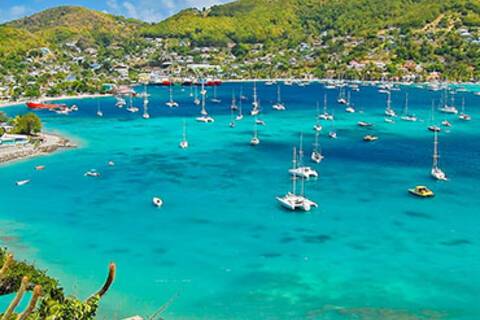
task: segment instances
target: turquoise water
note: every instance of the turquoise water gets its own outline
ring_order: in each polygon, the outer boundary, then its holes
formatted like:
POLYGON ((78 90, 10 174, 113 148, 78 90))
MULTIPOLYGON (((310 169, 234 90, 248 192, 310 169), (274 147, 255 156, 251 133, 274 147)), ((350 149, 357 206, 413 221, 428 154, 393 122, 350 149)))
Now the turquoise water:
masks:
MULTIPOLYGON (((0 244, 10 246, 18 256, 32 261, 60 279, 68 293, 86 297, 101 285, 110 260, 118 264, 118 279, 101 305, 100 319, 116 319, 134 314, 149 315, 178 293, 173 303, 163 315, 169 319, 480 319, 480 271, 479 194, 480 160, 480 97, 464 92, 467 109, 474 119, 469 123, 461 122, 454 117, 436 114, 439 121, 450 117, 453 127, 440 133, 441 164, 452 181, 440 183, 430 179, 432 136, 426 129, 429 122, 432 98, 441 94, 411 87, 393 93, 393 105, 400 113, 405 92, 409 92, 410 110, 424 120, 415 123, 397 122, 394 126, 383 122, 384 97, 374 87, 364 87, 351 95, 356 108, 364 113, 348 114, 335 103, 337 91, 327 90, 331 107, 335 110, 338 140, 326 138, 327 122, 321 140, 326 159, 317 167, 321 178, 307 183, 307 195, 319 203, 319 208, 306 215, 287 212, 277 205, 274 197, 289 191, 290 183, 287 172, 291 159, 291 149, 303 131, 307 155, 311 149, 316 100, 322 101, 325 90, 321 85, 283 87, 283 98, 289 110, 285 112, 273 112, 270 107, 277 89, 259 84, 259 94, 264 110, 265 127, 259 127, 260 146, 253 148, 249 146, 254 120, 247 115, 234 129, 228 127, 231 89, 239 90, 240 84, 225 84, 217 90, 223 104, 206 104, 216 122, 210 125, 195 123, 199 109, 192 104, 188 89, 174 91, 181 108, 174 110, 167 109, 168 89, 151 87, 150 121, 115 108, 113 98, 100 99, 105 118, 96 118, 97 101, 93 99, 75 101, 81 110, 67 117, 46 112, 39 113, 50 131, 66 134, 79 142, 80 148, 0 167, 0 244), (426 184, 437 193, 435 199, 421 200, 408 196, 407 189, 418 184, 426 184), (185 151, 178 148, 184 119, 187 125, 190 148, 185 151), (368 144, 361 140, 367 131, 374 132, 381 140, 368 144), (99 179, 83 177, 84 172, 94 167, 103 174, 99 179), (151 197, 159 195, 166 203, 158 210, 151 205, 151 197), (377 124, 369 131, 356 126, 360 119, 377 124), (32 179, 31 183, 20 188, 14 182, 23 179, 32 179), (34 171, 34 165, 46 165, 46 171, 34 171), (108 160, 116 161, 116 167, 107 167, 108 160)), ((9 114, 27 112, 25 107, 6 108, 9 114)), ((251 94, 252 83, 244 83, 244 93, 251 94)), ((251 104, 244 103, 245 113, 251 104)))

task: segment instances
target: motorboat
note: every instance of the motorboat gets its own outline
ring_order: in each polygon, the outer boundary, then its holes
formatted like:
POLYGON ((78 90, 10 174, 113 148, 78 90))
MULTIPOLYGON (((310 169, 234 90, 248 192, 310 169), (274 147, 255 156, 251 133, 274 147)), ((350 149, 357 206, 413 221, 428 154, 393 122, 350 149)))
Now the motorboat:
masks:
POLYGON ((377 136, 373 135, 367 135, 365 136, 364 136, 363 140, 366 142, 373 142, 378 140, 379 138, 377 136))
POLYGON ((152 202, 152 203, 155 207, 159 208, 163 206, 163 200, 161 198, 157 197, 153 197, 152 202))
POLYGON ((84 176, 89 177, 100 177, 100 173, 94 169, 92 169, 88 171, 84 174, 84 176))
POLYGON ((408 190, 410 194, 411 194, 418 197, 425 198, 429 198, 434 197, 435 193, 428 188, 429 187, 423 186, 417 186, 414 188, 412 188, 408 190))
POLYGON ((22 186, 27 184, 30 183, 31 180, 25 179, 27 180, 24 180, 16 181, 16 185, 18 186, 22 186))

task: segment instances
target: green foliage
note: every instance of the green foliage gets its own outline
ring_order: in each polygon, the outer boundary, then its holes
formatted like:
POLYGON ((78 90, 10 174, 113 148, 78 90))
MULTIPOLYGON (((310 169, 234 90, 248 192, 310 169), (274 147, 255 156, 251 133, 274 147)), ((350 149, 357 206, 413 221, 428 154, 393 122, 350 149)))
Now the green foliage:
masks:
POLYGON ((42 126, 41 120, 36 114, 32 113, 26 113, 28 114, 16 116, 13 120, 13 133, 19 134, 32 135, 41 132, 42 126))
POLYGON ((0 111, 0 123, 8 122, 9 121, 9 117, 2 111, 0 111))

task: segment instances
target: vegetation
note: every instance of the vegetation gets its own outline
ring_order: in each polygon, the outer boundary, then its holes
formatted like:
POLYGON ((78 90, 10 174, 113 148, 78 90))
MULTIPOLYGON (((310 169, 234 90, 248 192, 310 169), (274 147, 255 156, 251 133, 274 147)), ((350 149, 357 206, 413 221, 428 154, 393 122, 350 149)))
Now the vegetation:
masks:
POLYGON ((35 114, 30 112, 23 115, 19 115, 11 120, 13 126, 12 133, 30 135, 34 135, 40 132, 42 128, 42 124, 40 118, 35 114))
POLYGON ((0 291, 0 295, 10 294, 16 292, 16 295, 7 309, 3 314, 0 313, 0 320, 9 320, 13 319, 20 320, 37 320, 41 319, 52 320, 68 320, 72 319, 81 320, 89 320, 94 319, 100 300, 106 293, 114 281, 116 269, 115 264, 110 265, 107 278, 101 289, 84 301, 80 300, 75 297, 66 297, 62 289, 57 281, 49 276, 44 272, 25 262, 18 262, 4 249, 0 249, 0 291), (15 314, 15 310, 24 295, 25 291, 34 291, 27 307, 21 314, 15 314))

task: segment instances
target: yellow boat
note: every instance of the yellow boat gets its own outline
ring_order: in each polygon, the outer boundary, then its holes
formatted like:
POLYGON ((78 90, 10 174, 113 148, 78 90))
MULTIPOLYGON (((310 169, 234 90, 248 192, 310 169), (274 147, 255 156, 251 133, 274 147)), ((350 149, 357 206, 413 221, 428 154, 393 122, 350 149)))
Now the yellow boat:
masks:
POLYGON ((411 194, 418 197, 427 198, 433 197, 435 196, 434 192, 425 186, 416 186, 415 188, 411 189, 408 190, 410 194, 411 194))
POLYGON ((362 139, 366 142, 373 142, 378 140, 378 137, 373 135, 367 135, 362 139))

